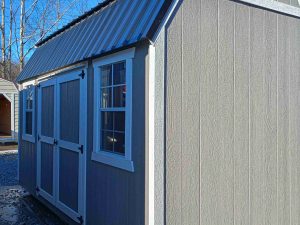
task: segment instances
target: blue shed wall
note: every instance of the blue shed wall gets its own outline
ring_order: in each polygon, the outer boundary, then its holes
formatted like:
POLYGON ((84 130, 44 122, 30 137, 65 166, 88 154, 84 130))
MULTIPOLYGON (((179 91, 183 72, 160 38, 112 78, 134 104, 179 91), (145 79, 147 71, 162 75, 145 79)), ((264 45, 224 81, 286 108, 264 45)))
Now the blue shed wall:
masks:
POLYGON ((144 224, 145 212, 145 87, 146 65, 148 50, 148 45, 137 46, 134 61, 133 59, 132 100, 132 154, 135 170, 133 173, 103 164, 96 162, 90 160, 93 149, 93 105, 94 77, 92 65, 89 66, 88 87, 88 131, 87 135, 88 139, 87 174, 87 224, 96 225, 100 224, 105 225, 139 225, 144 224))
MULTIPOLYGON (((88 78, 87 103, 88 107, 87 134, 87 147, 86 194, 86 224, 93 225, 93 224, 110 225, 139 225, 144 224, 145 216, 145 79, 147 67, 148 44, 140 44, 136 49, 135 58, 133 59, 132 102, 132 154, 135 170, 133 173, 100 163, 91 160, 91 154, 93 150, 93 111, 94 103, 93 99, 94 89, 94 76, 92 63, 89 61, 88 72, 88 78)), ((36 181, 36 155, 37 143, 31 143, 23 140, 20 134, 19 158, 20 164, 19 170, 20 184, 31 194, 35 195, 36 181)), ((20 92, 20 114, 22 115, 23 92, 20 92)), ((22 131, 22 123, 23 119, 22 116, 20 118, 20 131, 22 131)), ((49 207, 57 213, 61 215, 54 207, 48 204, 49 207)), ((37 198, 47 205, 47 201, 37 198)), ((37 107, 37 93, 36 95, 36 109, 37 107)), ((35 121, 38 121, 36 116, 35 121)))
MULTIPOLYGON (((29 192, 35 195, 36 181, 36 144, 34 143, 29 142, 22 139, 23 119, 22 114, 23 116, 23 91, 21 91, 19 95, 19 116, 20 114, 19 123, 19 157, 19 183, 29 192)), ((36 98, 34 99, 37 99, 37 94, 35 93, 36 98)), ((33 124, 36 125, 36 122, 33 124)), ((34 110, 36 111, 36 107, 34 110)))

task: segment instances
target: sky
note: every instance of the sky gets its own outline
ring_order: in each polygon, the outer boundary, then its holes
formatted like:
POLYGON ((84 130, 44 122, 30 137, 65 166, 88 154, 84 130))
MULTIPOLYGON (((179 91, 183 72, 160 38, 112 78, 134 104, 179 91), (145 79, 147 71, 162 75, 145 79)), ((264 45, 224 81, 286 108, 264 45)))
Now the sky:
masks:
MULTIPOLYGON (((60 28, 79 16, 84 12, 87 11, 98 4, 103 0, 51 0, 55 2, 59 1, 61 5, 61 11, 64 12, 65 10, 64 6, 72 5, 72 7, 68 8, 67 13, 59 23, 54 26, 52 30, 48 32, 46 36, 50 35, 52 33, 56 30, 60 28)), ((38 5, 32 13, 31 17, 30 22, 27 28, 27 33, 30 29, 34 30, 35 24, 39 22, 38 20, 38 16, 35 19, 35 14, 37 15, 41 12, 43 12, 43 8, 45 7, 47 0, 25 0, 25 11, 30 13, 30 6, 37 1, 38 5), (30 28, 30 23, 31 23, 33 28, 30 28)), ((20 0, 13 0, 13 8, 16 14, 13 29, 14 34, 12 35, 15 37, 19 35, 20 7, 20 0)), ((8 43, 9 27, 9 4, 10 0, 6 0, 6 11, 5 20, 7 25, 6 26, 5 35, 8 43)), ((18 61, 18 42, 12 47, 13 53, 13 60, 18 61)), ((25 47, 25 51, 31 49, 31 48, 37 40, 33 39, 30 44, 29 40, 25 47)), ((29 57, 33 54, 34 50, 33 48, 27 56, 25 61, 27 61, 29 57)), ((49 17, 53 16, 53 14, 50 10, 49 17)), ((30 34, 27 35, 30 36, 30 34)))

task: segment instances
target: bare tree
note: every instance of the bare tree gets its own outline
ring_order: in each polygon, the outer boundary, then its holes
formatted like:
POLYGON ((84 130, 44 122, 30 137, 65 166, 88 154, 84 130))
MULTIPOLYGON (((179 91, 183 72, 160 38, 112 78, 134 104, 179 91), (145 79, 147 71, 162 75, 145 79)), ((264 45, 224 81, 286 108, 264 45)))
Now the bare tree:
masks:
POLYGON ((85 0, 25 0, 1 0, 1 23, 0 27, 1 35, 1 50, 0 71, 0 76, 8 79, 13 80, 24 67, 26 60, 34 48, 36 43, 44 38, 54 31, 60 28, 60 27, 89 8, 89 3, 85 0), (9 7, 6 8, 5 2, 9 3, 9 7), (7 18, 5 17, 6 13, 9 9, 7 18))
POLYGON ((9 3, 9 33, 8 50, 8 57, 9 67, 8 69, 9 73, 10 78, 12 74, 11 75, 12 69, 12 46, 13 30, 13 15, 14 17, 13 10, 13 0, 10 0, 9 3))
POLYGON ((25 23, 24 18, 25 20, 25 0, 20 0, 20 10, 21 8, 20 15, 20 47, 19 55, 20 65, 20 72, 23 69, 24 65, 24 37, 25 23))
POLYGON ((6 79, 5 68, 5 58, 6 60, 5 51, 5 47, 6 43, 5 36, 5 0, 2 0, 1 7, 1 13, 2 17, 1 24, 1 53, 2 59, 1 57, 2 71, 2 77, 5 77, 6 79))

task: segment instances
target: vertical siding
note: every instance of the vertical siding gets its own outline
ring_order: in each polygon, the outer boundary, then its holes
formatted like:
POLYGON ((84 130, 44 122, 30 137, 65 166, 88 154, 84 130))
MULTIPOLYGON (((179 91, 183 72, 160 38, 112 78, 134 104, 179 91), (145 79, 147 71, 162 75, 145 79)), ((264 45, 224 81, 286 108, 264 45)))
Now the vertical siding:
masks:
MULTIPOLYGON (((20 129, 19 138, 19 182, 26 190, 32 194, 35 194, 36 182, 36 147, 35 143, 33 143, 22 140, 22 122, 23 118, 21 116, 19 125, 20 129)), ((19 99, 20 105, 20 115, 22 115, 23 96, 23 92, 20 92, 19 99)), ((37 93, 36 96, 36 102, 37 100, 37 93)), ((36 118, 34 118, 35 120, 36 122, 36 118)))
POLYGON ((235 5, 234 38, 234 56, 239 56, 234 58, 234 121, 239 121, 238 123, 234 123, 234 143, 233 147, 234 151, 234 175, 233 188, 235 193, 234 198, 234 211, 236 215, 243 215, 245 216, 233 218, 236 224, 250 225, 250 217, 249 212, 250 208, 249 201, 250 194, 249 169, 250 164, 249 161, 249 139, 250 141, 249 122, 250 111, 249 102, 249 92, 250 88, 249 79, 250 66, 249 68, 250 54, 249 50, 250 34, 249 7, 242 5, 235 5))
POLYGON ((203 225, 254 224, 268 225, 281 224, 300 224, 300 217, 300 154, 299 150, 300 136, 300 94, 299 90, 300 56, 300 23, 298 19, 227 0, 188 0, 182 1, 170 23, 166 27, 166 152, 166 216, 167 224, 199 224, 203 225))
POLYGON ((180 225, 182 220, 182 194, 182 175, 181 152, 181 123, 182 125, 181 119, 182 103, 181 88, 182 82, 181 78, 182 68, 181 44, 182 40, 182 8, 180 7, 174 20, 170 27, 171 29, 167 30, 167 43, 171 46, 177 46, 177 48, 168 48, 167 61, 178 62, 172 66, 167 68, 167 74, 173 74, 168 79, 167 93, 173 97, 167 107, 167 129, 169 132, 166 138, 166 146, 167 150, 166 155, 166 163, 170 166, 170 170, 166 170, 166 176, 169 180, 166 184, 166 190, 170 190, 166 194, 166 204, 168 205, 168 209, 166 213, 166 217, 169 224, 180 225), (177 38, 171 38, 177 35, 177 38), (172 138, 171 140, 167 138, 172 138))
MULTIPOLYGON (((184 76, 181 76, 182 87, 181 92, 182 97, 181 118, 182 126, 183 130, 189 130, 188 134, 183 131, 181 135, 182 139, 182 149, 185 149, 188 145, 189 152, 181 155, 182 161, 182 200, 181 207, 183 208, 181 224, 197 224, 199 221, 199 213, 200 205, 198 200, 199 198, 199 180, 193 178, 195 176, 199 176, 200 169, 199 160, 200 155, 199 150, 199 105, 198 97, 200 93, 198 88, 199 84, 199 77, 197 74, 197 68, 192 65, 198 64, 198 58, 197 60, 199 42, 195 43, 192 41, 200 35, 197 23, 194 23, 189 26, 182 26, 182 42, 187 44, 182 45, 182 70, 191 75, 186 79, 182 79, 184 76), (189 58, 188 56, 192 55, 195 57, 189 58), (196 107, 190 107, 192 103, 196 107)), ((199 0, 194 0, 188 2, 182 6, 182 23, 184 24, 192 20, 194 15, 199 13, 199 0)))

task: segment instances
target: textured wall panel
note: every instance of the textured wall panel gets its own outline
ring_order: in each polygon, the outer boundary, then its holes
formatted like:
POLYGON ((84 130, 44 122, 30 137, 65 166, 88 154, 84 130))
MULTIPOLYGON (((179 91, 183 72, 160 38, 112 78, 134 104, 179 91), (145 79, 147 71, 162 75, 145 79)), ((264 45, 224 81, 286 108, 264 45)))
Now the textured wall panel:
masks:
POLYGON ((166 217, 167 224, 199 224, 203 225, 254 224, 272 225, 277 224, 299 224, 300 206, 300 174, 299 159, 300 109, 299 105, 300 95, 299 89, 300 59, 300 23, 298 19, 227 0, 202 0, 196 3, 192 0, 182 1, 166 31, 166 83, 167 87, 166 106, 166 217), (197 36, 198 28, 200 32, 197 36))

